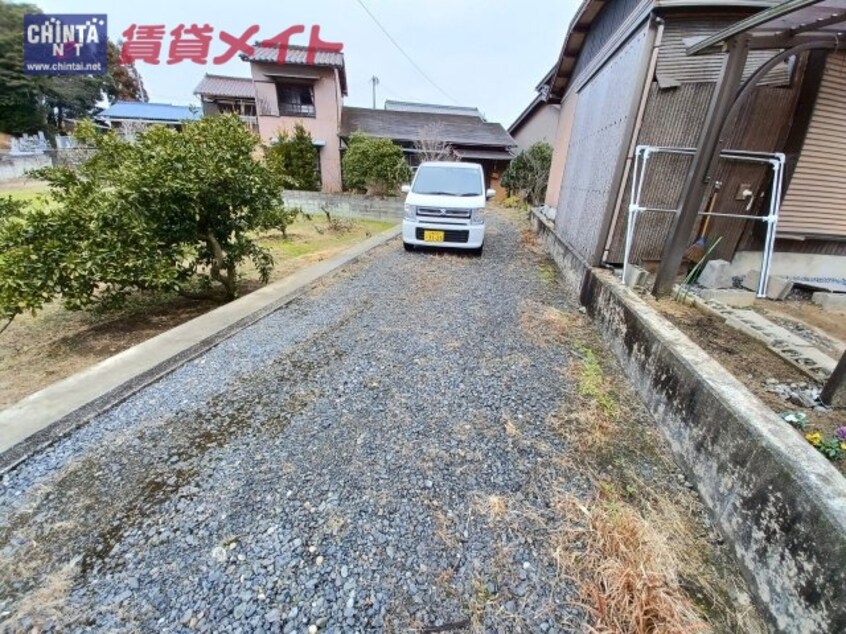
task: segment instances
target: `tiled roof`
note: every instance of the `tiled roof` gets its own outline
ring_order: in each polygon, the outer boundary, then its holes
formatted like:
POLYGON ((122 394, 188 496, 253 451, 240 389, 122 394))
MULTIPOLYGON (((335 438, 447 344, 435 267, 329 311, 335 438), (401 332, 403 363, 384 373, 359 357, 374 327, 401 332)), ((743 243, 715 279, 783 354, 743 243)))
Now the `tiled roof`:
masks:
POLYGON ((468 150, 463 149, 454 151, 460 159, 479 160, 510 160, 514 158, 514 154, 506 150, 468 150))
POLYGON ((206 74, 195 89, 194 94, 224 97, 243 98, 255 98, 255 92, 253 82, 251 78, 236 77, 206 74))
POLYGON ((471 107, 445 105, 391 100, 385 100, 385 110, 424 112, 439 114, 451 114, 473 116, 483 120, 485 118, 477 108, 471 107))
POLYGON ((141 102, 118 101, 99 113, 95 118, 122 119, 133 119, 153 121, 173 122, 198 119, 202 116, 198 109, 192 109, 187 106, 178 106, 169 104, 141 102))
POLYGON ((372 136, 391 138, 396 141, 414 142, 420 140, 422 130, 431 125, 439 125, 446 142, 454 145, 475 146, 512 147, 517 145, 514 140, 499 123, 492 123, 464 115, 443 114, 344 107, 342 113, 341 136, 346 138, 358 130, 372 136))
MULTIPOLYGON (((332 51, 316 50, 314 65, 319 66, 332 66, 342 68, 344 67, 344 58, 342 53, 332 51)), ((249 61, 266 62, 277 62, 278 51, 278 47, 255 46, 255 53, 251 56, 242 55, 242 58, 249 61)), ((299 65, 307 65, 307 61, 308 47, 294 46, 292 45, 288 47, 285 63, 299 65)))
MULTIPOLYGON (((307 62, 307 57, 311 48, 291 45, 287 48, 285 64, 298 65, 331 67, 338 68, 342 94, 347 95, 347 83, 343 53, 316 49, 313 65, 307 62)), ((268 47, 256 45, 253 56, 241 55, 242 60, 253 62, 276 63, 279 51, 278 47, 268 47)))

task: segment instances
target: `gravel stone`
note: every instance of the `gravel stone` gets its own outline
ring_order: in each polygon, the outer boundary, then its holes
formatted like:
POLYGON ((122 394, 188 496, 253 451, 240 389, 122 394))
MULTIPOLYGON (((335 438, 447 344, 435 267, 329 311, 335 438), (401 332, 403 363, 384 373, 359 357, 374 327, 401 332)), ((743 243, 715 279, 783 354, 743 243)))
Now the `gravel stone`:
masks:
MULTIPOLYGON (((553 491, 543 485, 551 475, 564 475, 576 494, 586 487, 582 473, 553 456, 567 454, 567 444, 547 419, 566 405, 574 388, 564 371, 575 357, 567 345, 550 345, 527 334, 523 320, 544 305, 575 313, 560 284, 538 275, 538 256, 520 243, 520 229, 503 215, 493 214, 483 257, 441 252, 405 252, 395 241, 155 382, 5 474, 0 499, 0 525, 16 527, 0 551, 5 560, 32 558, 33 569, 59 571, 73 560, 72 580, 53 629, 68 632, 81 626, 75 615, 84 614, 87 632, 182 631, 187 627, 204 632, 341 632, 406 631, 463 621, 475 614, 484 632, 555 631, 549 624, 582 622, 553 558, 540 551, 550 531, 524 518, 550 518, 553 491), (509 497, 533 509, 508 523, 487 516, 484 503, 493 496, 509 497)), ((3 580, 0 610, 16 608, 38 580, 3 580)))

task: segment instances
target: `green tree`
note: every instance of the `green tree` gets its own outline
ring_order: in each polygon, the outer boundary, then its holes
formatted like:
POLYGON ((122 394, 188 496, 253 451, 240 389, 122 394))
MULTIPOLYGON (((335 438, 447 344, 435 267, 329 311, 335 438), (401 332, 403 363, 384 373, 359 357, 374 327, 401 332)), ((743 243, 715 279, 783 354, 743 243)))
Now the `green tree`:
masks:
POLYGON ((47 113, 47 122, 52 130, 63 130, 66 119, 80 119, 88 117, 91 111, 102 98, 111 81, 108 75, 57 75, 47 77, 40 87, 40 96, 47 113))
POLYGON ((404 182, 410 181, 411 173, 401 147, 389 139, 368 136, 356 131, 348 140, 348 146, 342 161, 344 184, 347 189, 356 190, 378 195, 394 192, 404 182))
POLYGON ((46 110, 40 102, 41 88, 44 78, 24 74, 22 38, 23 32, 24 14, 41 12, 36 6, 29 4, 13 4, 0 0, 0 131, 13 134, 32 133, 43 127, 46 117, 46 110))
POLYGON ((285 131, 281 132, 277 141, 266 148, 265 153, 267 163, 277 176, 284 179, 286 185, 294 189, 309 191, 317 191, 319 187, 318 153, 313 144, 312 136, 301 124, 297 123, 291 136, 285 131))
POLYGON ((519 195, 532 205, 539 205, 544 201, 548 182, 553 150, 550 144, 543 142, 538 142, 521 152, 512 161, 502 177, 502 184, 511 193, 519 195))
POLYGON ((287 218, 276 179, 264 163, 253 157, 259 141, 233 114, 186 123, 181 133, 161 126, 153 126, 128 143, 113 133, 99 134, 90 123, 80 125, 77 133, 82 143, 96 148, 93 156, 76 170, 64 167, 43 169, 35 174, 51 184, 50 201, 26 207, 5 201, 0 208, 0 315, 8 321, 24 311, 35 311, 58 296, 70 310, 94 306, 119 307, 130 294, 142 290, 174 290, 189 296, 220 294, 228 300, 237 296, 238 267, 249 259, 266 283, 274 261, 253 237, 255 231, 280 226, 287 218))
POLYGON ((121 51, 120 44, 109 41, 107 55, 109 79, 105 89, 110 102, 121 101, 135 101, 148 102, 148 96, 141 75, 133 63, 125 64, 121 62, 121 51))

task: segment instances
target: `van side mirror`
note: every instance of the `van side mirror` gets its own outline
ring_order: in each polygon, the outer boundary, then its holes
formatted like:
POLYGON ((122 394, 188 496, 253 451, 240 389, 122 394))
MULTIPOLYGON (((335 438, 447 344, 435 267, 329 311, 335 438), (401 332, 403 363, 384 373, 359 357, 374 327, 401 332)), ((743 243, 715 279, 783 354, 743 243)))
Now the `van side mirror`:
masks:
POLYGON ((489 199, 493 198, 496 194, 496 191, 493 189, 487 189, 486 194, 486 198, 489 199))
POLYGON ((401 191, 404 193, 409 193, 411 190, 411 186, 406 184, 401 186, 401 191))

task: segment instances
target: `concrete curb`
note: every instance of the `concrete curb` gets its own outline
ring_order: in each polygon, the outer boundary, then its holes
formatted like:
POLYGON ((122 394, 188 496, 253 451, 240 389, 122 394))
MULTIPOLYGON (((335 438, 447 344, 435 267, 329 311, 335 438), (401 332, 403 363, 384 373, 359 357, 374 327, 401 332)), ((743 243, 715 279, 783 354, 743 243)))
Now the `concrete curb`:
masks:
POLYGON ((676 459, 694 483, 726 540, 731 544, 741 568, 762 609, 778 632, 846 632, 846 493, 846 480, 834 467, 718 363, 634 293, 623 287, 610 272, 586 267, 558 239, 551 224, 534 214, 533 227, 603 334, 644 402, 649 406, 676 459))
POLYGON ((0 474, 4 473, 34 453, 44 448, 113 406, 229 337, 289 303, 308 290, 318 281, 335 273, 374 249, 397 237, 401 232, 401 226, 397 226, 348 249, 335 258, 310 266, 165 332, 41 390, 0 412, 0 474))

